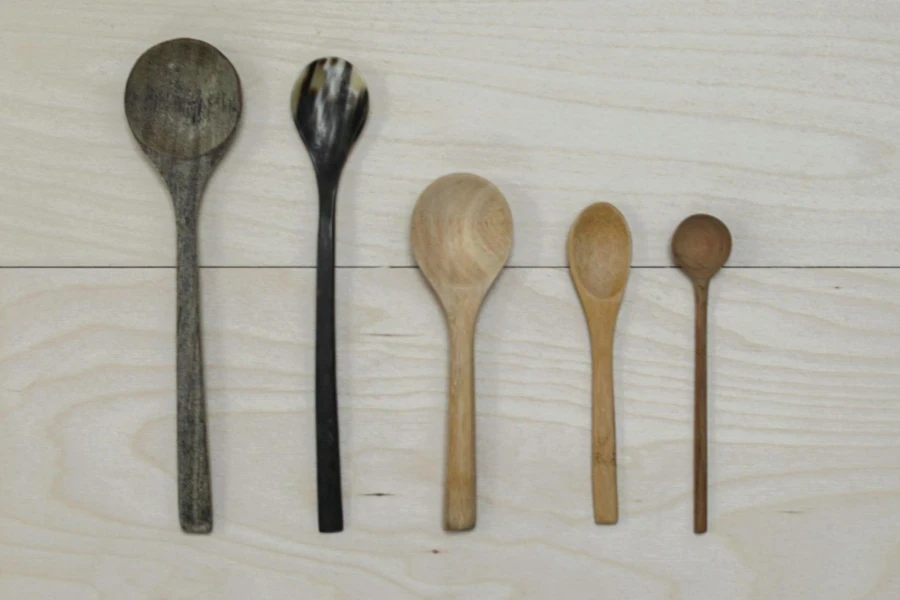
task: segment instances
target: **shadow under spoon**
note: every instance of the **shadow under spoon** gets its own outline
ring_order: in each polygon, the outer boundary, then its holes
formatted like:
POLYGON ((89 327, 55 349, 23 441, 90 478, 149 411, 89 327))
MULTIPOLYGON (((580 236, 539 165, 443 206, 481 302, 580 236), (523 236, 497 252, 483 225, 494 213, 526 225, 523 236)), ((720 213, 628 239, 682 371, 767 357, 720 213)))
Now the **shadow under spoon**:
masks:
POLYGON ((183 38, 161 43, 147 50, 136 62, 126 83, 125 110, 130 128, 142 149, 161 174, 171 194, 175 211, 177 238, 177 432, 179 517, 182 530, 189 533, 209 533, 212 529, 212 507, 203 377, 200 316, 197 229, 201 198, 205 185, 232 140, 242 109, 241 87, 237 73, 225 56, 211 45, 198 40, 183 38))
POLYGON ((339 58, 321 58, 307 65, 300 75, 293 90, 291 108, 295 126, 308 152, 316 174, 319 196, 316 323, 316 420, 318 519, 320 533, 343 531, 336 371, 335 300, 335 219, 338 183, 350 151, 360 134, 368 116, 368 93, 366 83, 351 63, 339 58))

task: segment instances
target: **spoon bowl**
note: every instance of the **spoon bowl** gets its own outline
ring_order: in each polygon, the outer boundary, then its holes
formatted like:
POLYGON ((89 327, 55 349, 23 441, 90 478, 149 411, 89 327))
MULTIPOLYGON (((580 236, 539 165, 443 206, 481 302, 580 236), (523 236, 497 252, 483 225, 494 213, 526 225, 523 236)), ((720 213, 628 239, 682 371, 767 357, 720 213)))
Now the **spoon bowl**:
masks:
POLYGON ((307 65, 298 77, 291 96, 291 108, 295 126, 307 149, 317 174, 322 175, 336 169, 340 171, 352 147, 358 138, 366 122, 368 114, 368 92, 366 82, 351 63, 336 57, 320 58, 307 65))
POLYGON ((712 215, 698 214, 689 217, 680 224, 673 235, 672 248, 676 262, 692 280, 709 280, 723 267, 730 255, 732 244, 731 233, 724 223, 712 215))
POLYGON ((145 150, 176 159, 192 159, 211 153, 227 144, 236 130, 241 112, 242 97, 238 74, 226 57, 214 47, 199 40, 183 38, 161 43, 149 49, 136 61, 126 84, 126 115, 132 133, 145 150))
POLYGON ((506 262, 512 246, 512 216, 506 201, 498 189, 485 179, 471 174, 453 174, 438 179, 423 191, 414 209, 411 230, 411 243, 416 262, 441 302, 447 320, 450 338, 450 363, 447 446, 444 497, 444 527, 452 532, 473 529, 476 519, 476 503, 474 349, 475 324, 484 297, 506 262))
POLYGON ((584 292, 598 299, 614 297, 623 291, 629 276, 631 257, 631 245, 630 232, 623 216, 613 205, 606 203, 596 203, 585 209, 579 216, 573 226, 569 240, 569 253, 571 273, 584 292))
POLYGON ((412 241, 413 253, 420 268, 447 309, 452 309, 459 296, 468 296, 474 289, 479 297, 485 293, 508 259, 512 243, 512 217, 508 204, 499 190, 487 180, 472 174, 454 174, 438 178, 422 192, 413 212, 412 241))

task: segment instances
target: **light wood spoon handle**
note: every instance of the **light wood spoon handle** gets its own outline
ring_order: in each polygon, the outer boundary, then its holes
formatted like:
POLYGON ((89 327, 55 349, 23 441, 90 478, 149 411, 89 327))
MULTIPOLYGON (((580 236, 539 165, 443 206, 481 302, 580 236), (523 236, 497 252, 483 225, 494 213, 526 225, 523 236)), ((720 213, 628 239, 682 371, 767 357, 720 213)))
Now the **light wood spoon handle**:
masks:
POLYGON ((707 371, 707 327, 708 281, 694 282, 695 304, 695 406, 694 431, 694 532, 699 534, 707 532, 707 480, 707 371))
POLYGON ((592 366, 592 480, 594 520, 596 524, 616 524, 618 519, 617 469, 613 371, 613 339, 609 325, 591 328, 592 366))
POLYGON ((473 529, 476 521, 475 397, 474 382, 474 335, 476 314, 465 312, 448 317, 450 338, 450 361, 447 454, 444 513, 444 528, 449 531, 463 531, 473 529))

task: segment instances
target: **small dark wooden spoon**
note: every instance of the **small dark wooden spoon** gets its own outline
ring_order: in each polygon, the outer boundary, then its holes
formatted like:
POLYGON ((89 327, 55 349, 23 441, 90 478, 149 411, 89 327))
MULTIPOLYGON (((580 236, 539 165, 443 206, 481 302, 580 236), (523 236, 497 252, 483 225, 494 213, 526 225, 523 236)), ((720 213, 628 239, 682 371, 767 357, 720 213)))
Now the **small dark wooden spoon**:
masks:
POLYGON ((335 217, 338 185, 341 173, 350 151, 362 131, 368 112, 368 92, 365 82, 353 65, 343 59, 331 57, 319 59, 309 64, 301 73, 293 89, 291 108, 295 125, 307 149, 315 170, 319 193, 319 219, 317 273, 316 372, 317 481, 318 491, 319 532, 338 532, 343 530, 336 371, 335 313, 334 309, 335 217))
POLYGON ((694 461, 694 531, 699 534, 707 532, 707 314, 709 282, 727 261, 731 252, 732 240, 729 230, 720 220, 709 215, 699 214, 688 217, 680 224, 673 235, 672 248, 676 261, 692 282, 695 295, 695 394, 694 461))
POLYGON ((200 320, 197 227, 202 192, 210 176, 232 140, 242 109, 240 80, 232 64, 213 46, 195 39, 174 39, 149 48, 136 62, 126 83, 125 110, 130 128, 144 152, 159 171, 168 187, 174 203, 177 232, 177 426, 179 515, 182 530, 189 533, 209 533, 212 528, 212 509, 203 379, 200 320))

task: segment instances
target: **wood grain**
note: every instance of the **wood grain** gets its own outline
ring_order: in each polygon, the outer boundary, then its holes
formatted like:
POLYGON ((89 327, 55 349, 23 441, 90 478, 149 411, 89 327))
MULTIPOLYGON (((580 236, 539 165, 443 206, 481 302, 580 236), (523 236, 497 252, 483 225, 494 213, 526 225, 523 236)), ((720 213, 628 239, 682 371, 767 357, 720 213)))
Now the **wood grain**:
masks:
POLYGON ((132 142, 122 126, 120 92, 134 56, 161 39, 187 34, 214 43, 234 62, 244 81, 246 111, 242 133, 212 185, 199 232, 204 265, 315 265, 317 199, 314 175, 287 121, 287 96, 303 63, 333 53, 349 59, 366 76, 374 106, 370 122, 344 173, 336 236, 337 265, 413 265, 406 236, 408 212, 425 184, 446 172, 479 172, 504 190, 516 218, 520 238, 509 264, 521 266, 566 266, 563 239, 580 208, 599 199, 613 203, 630 216, 636 265, 671 265, 666 240, 685 213, 708 211, 730 224, 743 243, 732 258, 733 266, 813 265, 900 266, 900 206, 900 102, 895 91, 900 5, 888 2, 825 0, 811 4, 756 0, 750 3, 659 0, 625 3, 602 0, 521 3, 507 0, 450 6, 418 0, 253 3, 248 0, 162 0, 151 5, 134 0, 112 3, 93 0, 4 1, 0 10, 0 83, 0 256, 4 265, 175 265, 171 209, 155 200, 159 184, 133 157, 132 142))
MULTIPOLYGON (((621 515, 617 528, 594 528, 589 497, 589 339, 565 269, 510 269, 484 305, 477 348, 479 528, 469 535, 449 536, 441 532, 447 343, 439 309, 418 274, 408 269, 337 269, 346 533, 336 538, 317 534, 314 426, 314 275, 311 269, 201 269, 216 532, 202 539, 179 534, 176 510, 174 269, 0 269, 0 598, 285 598, 537 598, 614 596, 640 599, 893 600, 900 596, 900 470, 899 271, 887 269, 727 269, 713 286, 710 308, 710 533, 698 539, 691 531, 693 307, 682 276, 673 269, 635 269, 618 324, 615 364, 621 515)), ((685 213, 709 211, 730 224, 738 244, 731 266, 900 266, 900 104, 896 92, 900 6, 884 2, 613 2, 609 1, 436 3, 417 0, 250 3, 246 0, 5 1, 0 12, 0 266, 175 266, 176 235, 159 180, 139 161, 122 116, 121 91, 134 57, 157 41, 187 34, 217 44, 242 74, 245 104, 242 132, 210 186, 199 231, 204 265, 315 266, 317 198, 313 171, 287 122, 287 95, 302 63, 339 53, 365 73, 374 104, 371 120, 342 177, 341 211, 336 224, 337 266, 410 266, 407 217, 426 183, 449 171, 479 172, 502 188, 517 219, 512 266, 565 267, 565 234, 581 207, 599 200, 613 202, 630 218, 635 266, 671 266, 666 240, 685 213)))
POLYGON ((900 522, 896 509, 900 488, 898 328, 900 273, 886 270, 726 270, 715 279, 710 307, 711 441, 711 532, 699 539, 691 529, 693 306, 683 275, 674 269, 633 269, 618 326, 614 369, 619 395, 620 524, 614 528, 593 527, 588 478, 591 376, 584 319, 567 270, 512 269, 504 273, 484 305, 477 348, 479 525, 469 536, 448 536, 441 531, 447 342, 439 308, 414 269, 338 270, 339 375, 345 386, 342 419, 346 532, 340 536, 321 536, 316 529, 314 385, 314 270, 205 269, 201 272, 213 489, 217 513, 215 534, 201 538, 180 535, 175 507, 174 270, 5 270, 0 278, 0 598, 284 598, 300 590, 314 598, 589 598, 600 588, 612 596, 654 599, 894 599, 900 591, 900 522))

